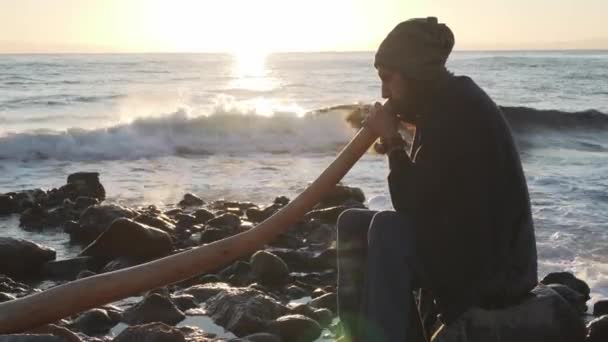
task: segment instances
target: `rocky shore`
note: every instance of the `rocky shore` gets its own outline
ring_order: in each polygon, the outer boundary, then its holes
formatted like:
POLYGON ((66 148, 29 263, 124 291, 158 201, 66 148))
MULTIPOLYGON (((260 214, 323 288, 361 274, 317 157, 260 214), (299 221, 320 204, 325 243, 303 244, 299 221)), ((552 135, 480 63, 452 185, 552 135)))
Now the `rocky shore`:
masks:
MULTIPOLYGON (((346 209, 364 207, 365 197, 360 189, 339 185, 313 210, 284 234, 261 250, 224 267, 129 299, 90 310, 23 334, 0 335, 0 341, 24 342, 129 341, 244 341, 273 341, 300 342, 320 340, 331 341, 340 334, 336 313, 336 221, 339 214, 346 209), (224 332, 212 333, 205 324, 187 324, 206 320, 224 332)), ((182 200, 173 207, 160 209, 154 206, 128 207, 104 202, 106 195, 98 173, 82 172, 68 176, 66 185, 50 190, 37 189, 0 194, 0 216, 18 215, 21 229, 37 232, 59 228, 69 234, 70 243, 82 247, 78 257, 56 261, 56 251, 33 242, 6 236, 0 237, 0 301, 7 301, 40 291, 39 284, 44 282, 52 286, 77 279, 136 265, 215 241, 249 229, 281 209, 290 200, 282 195, 267 205, 221 200, 207 202, 193 194, 185 194, 182 200)), ((586 312, 591 289, 581 280, 566 272, 548 274, 541 282, 562 297, 586 325, 586 342, 608 341, 608 301, 598 300, 593 308, 593 315, 586 312)), ((425 324, 430 327, 438 325, 431 308, 425 315, 425 324)))

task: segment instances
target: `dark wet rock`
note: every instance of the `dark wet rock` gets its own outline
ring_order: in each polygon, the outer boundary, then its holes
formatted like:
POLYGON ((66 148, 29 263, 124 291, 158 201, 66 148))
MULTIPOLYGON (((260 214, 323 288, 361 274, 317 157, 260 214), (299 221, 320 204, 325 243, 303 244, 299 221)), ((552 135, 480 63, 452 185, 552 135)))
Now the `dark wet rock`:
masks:
POLYGON ((285 291, 288 297, 292 299, 298 299, 309 295, 308 291, 296 285, 289 285, 286 289, 285 291))
POLYGON ((212 227, 218 228, 222 228, 233 232, 237 231, 240 225, 241 221, 239 217, 233 214, 227 213, 214 218, 208 221, 206 224, 212 227))
POLYGON ((204 275, 200 275, 189 278, 175 284, 177 288, 187 288, 192 286, 205 284, 210 283, 217 283, 221 282, 221 278, 218 275, 214 274, 206 274, 204 275))
POLYGON ((13 295, 8 293, 0 292, 0 302, 3 302, 13 300, 17 298, 17 297, 13 295))
POLYGON ((337 237, 337 233, 335 225, 325 224, 321 224, 314 230, 306 236, 306 243, 310 245, 314 245, 318 248, 327 248, 334 244, 337 237))
POLYGON ((549 274, 542 279, 541 283, 546 285, 553 284, 560 284, 565 285, 578 292, 582 294, 586 300, 590 300, 590 289, 588 285, 582 280, 576 277, 570 272, 555 272, 549 274))
POLYGON ((289 277, 289 269, 286 263, 281 258, 270 252, 266 251, 258 251, 251 257, 250 262, 253 275, 260 283, 269 286, 280 286, 285 284, 289 277))
POLYGON ((594 304, 593 311, 593 315, 596 316, 600 316, 607 315, 608 313, 608 300, 599 300, 594 304))
POLYGON ((4 195, 0 195, 0 216, 8 215, 12 214, 20 212, 19 211, 19 207, 17 202, 12 195, 2 194, 4 195))
POLYGON ((200 307, 199 306, 194 296, 185 294, 181 294, 183 295, 171 296, 172 300, 179 309, 180 310, 184 312, 190 309, 196 308, 200 307))
POLYGON ((359 202, 349 202, 349 205, 342 205, 329 207, 313 210, 307 213, 305 217, 309 219, 315 219, 319 220, 324 223, 335 225, 337 223, 337 219, 340 214, 346 210, 353 208, 366 208, 363 204, 359 202))
POLYGON ((293 315, 302 315, 311 318, 315 319, 314 317, 314 313, 315 309, 310 306, 306 304, 297 304, 297 305, 289 307, 288 308, 288 314, 293 315))
POLYGON ((122 309, 116 306, 108 304, 100 308, 106 311, 108 315, 113 321, 118 322, 122 321, 123 311, 122 309))
POLYGON ((32 293, 38 291, 25 284, 15 281, 5 275, 0 274, 0 292, 5 292, 16 296, 17 297, 21 297, 32 293))
POLYGON ((541 285, 532 290, 532 295, 521 303, 501 310, 486 310, 478 308, 471 309, 462 315, 459 319, 442 329, 434 341, 439 342, 466 341, 474 342, 499 341, 537 342, 539 341, 568 342, 583 341, 586 333, 583 321, 578 313, 556 292, 549 287, 541 285))
POLYGON ((81 196, 77 198, 76 199, 74 203, 74 210, 81 212, 85 210, 87 208, 91 206, 99 204, 99 200, 97 198, 91 197, 81 196))
POLYGON ((195 221, 194 224, 204 224, 215 217, 215 215, 210 211, 206 209, 202 208, 195 211, 194 210, 193 216, 195 217, 195 221))
POLYGON ((69 212, 70 211, 63 208, 47 209, 36 204, 32 207, 24 210, 21 214, 20 219, 20 226, 27 230, 41 230, 45 228, 52 228, 61 226, 66 221, 76 217, 69 212))
POLYGON ((221 282, 215 283, 209 283, 197 285, 192 286, 179 292, 181 294, 185 294, 193 296, 198 302, 204 302, 208 299, 226 290, 232 289, 229 284, 221 282))
POLYGON ((274 199, 273 203, 276 204, 283 206, 287 205, 290 201, 290 199, 285 196, 279 196, 274 199))
POLYGON ((122 257, 113 260, 107 263, 100 272, 100 273, 104 273, 111 272, 130 267, 138 265, 146 261, 145 260, 128 258, 126 257, 122 257))
POLYGON ((16 193, 10 193, 4 195, 10 195, 17 204, 17 212, 20 213, 26 210, 35 206, 46 207, 48 200, 48 195, 44 190, 40 189, 35 189, 31 190, 27 190, 16 193))
POLYGON ((323 308, 328 309, 334 312, 336 311, 337 303, 337 297, 335 293, 328 293, 313 299, 309 304, 311 306, 317 308, 323 308))
POLYGON ((337 262, 336 252, 335 248, 331 248, 321 251, 312 251, 303 249, 297 250, 285 248, 274 248, 274 247, 267 250, 278 256, 289 265, 290 271, 305 272, 323 271, 329 269, 335 269, 337 262))
POLYGON ((84 270, 77 274, 76 279, 80 279, 85 278, 96 275, 96 273, 92 271, 88 270, 84 270))
POLYGON ((241 338, 233 339, 228 340, 228 342, 286 342, 281 339, 280 336, 274 334, 268 333, 258 333, 249 335, 246 336, 241 338))
POLYGON ((583 295, 576 291, 565 285, 559 284, 550 284, 546 285, 556 292, 565 300, 570 304, 572 308, 581 314, 586 313, 587 309, 586 301, 583 295))
POLYGON ((216 323, 238 336, 243 336, 254 333, 266 331, 271 321, 281 316, 286 312, 286 308, 275 299, 259 291, 249 288, 232 288, 221 292, 208 300, 207 299, 206 306, 207 312, 216 323))
POLYGON ((175 209, 171 209, 164 212, 164 214, 168 216, 169 217, 173 218, 177 215, 183 213, 183 210, 179 208, 173 208, 175 209))
POLYGON ((274 204, 269 206, 262 209, 256 208, 255 207, 247 209, 245 214, 248 219, 253 222, 261 222, 267 219, 271 216, 275 214, 283 206, 276 204, 274 204))
POLYGON ((106 195, 105 190, 99 179, 99 173, 95 172, 78 172, 68 176, 66 185, 61 188, 67 195, 67 198, 74 200, 80 197, 88 197, 95 198, 100 201, 104 200, 106 195))
POLYGON ((119 218, 134 218, 137 214, 135 211, 118 205, 111 204, 109 205, 95 205, 88 208, 82 213, 79 219, 79 227, 68 232, 72 241, 87 244, 93 241, 107 229, 113 221, 119 218))
POLYGON ((323 327, 329 326, 331 323, 333 319, 333 314, 331 310, 327 309, 318 309, 313 312, 314 317, 311 318, 313 318, 323 327))
POLYGON ((232 235, 233 235, 230 231, 220 228, 208 227, 201 233, 200 238, 200 243, 203 244, 211 243, 216 241, 221 240, 232 235))
POLYGON ((48 262, 44 264, 43 270, 44 276, 54 279, 75 279, 80 272, 87 270, 93 270, 97 271, 101 269, 108 260, 87 256, 83 257, 78 257, 67 259, 48 262))
POLYGON ((55 259, 56 253, 54 249, 42 246, 33 242, 21 239, 17 239, 8 237, 0 237, 0 272, 9 276, 21 277, 38 276, 44 264, 49 261, 55 259))
POLYGON ((79 255, 112 259, 122 257, 146 260, 165 256, 169 254, 173 249, 171 237, 164 231, 124 218, 119 218, 112 223, 108 229, 104 232, 92 243, 83 250, 79 255), (138 248, 133 248, 135 242, 138 248))
POLYGON ((175 220, 177 220, 176 227, 176 229, 181 230, 187 229, 190 228, 195 225, 196 218, 193 215, 183 213, 175 215, 175 220))
POLYGON ((134 220, 135 221, 151 227, 159 229, 165 232, 170 234, 174 234, 176 229, 176 225, 172 223, 171 219, 167 216, 160 214, 155 215, 150 213, 144 213, 146 214, 141 214, 135 217, 134 220))
POLYGON ((146 324, 128 327, 112 340, 112 342, 186 342, 186 340, 183 333, 178 329, 162 323, 155 322, 155 323, 146 324))
POLYGON ((201 206, 205 204, 205 202, 197 196, 193 194, 189 193, 186 193, 183 198, 179 203, 178 205, 181 207, 196 207, 201 206))
POLYGON ((155 322, 161 322, 172 325, 176 324, 184 319, 185 317, 184 313, 176 307, 174 303, 169 298, 156 293, 147 296, 137 304, 130 308, 124 311, 123 318, 123 322, 133 325, 155 322))
POLYGON ((20 227, 32 230, 38 230, 43 228, 48 225, 49 217, 48 219, 49 214, 47 210, 38 205, 36 205, 27 209, 21 213, 20 220, 20 227))
POLYGON ((362 190, 358 188, 345 186, 338 183, 333 191, 328 192, 323 198, 320 202, 315 208, 316 209, 324 208, 342 205, 349 202, 364 203, 365 201, 365 196, 362 190))
POLYGON ((251 278, 250 274, 252 269, 250 263, 238 260, 218 273, 219 276, 225 279, 230 279, 229 283, 233 285, 243 285, 250 282, 251 278))
POLYGON ((0 335, 0 342, 68 342, 63 337, 56 336, 49 334, 13 334, 11 335, 0 335))
POLYGON ((598 318, 597 318, 590 322, 587 326, 588 333, 585 342, 604 342, 608 341, 608 315, 604 315, 598 318))
POLYGON ((318 322, 308 317, 301 315, 288 315, 277 318, 272 324, 272 328, 276 329, 283 340, 297 342, 311 342, 320 337, 322 329, 318 322))
POLYGON ((72 330, 84 333, 88 335, 99 335, 108 333, 113 326, 115 326, 118 322, 110 317, 107 311, 102 309, 92 309, 80 315, 75 319, 71 323, 69 326, 72 330))

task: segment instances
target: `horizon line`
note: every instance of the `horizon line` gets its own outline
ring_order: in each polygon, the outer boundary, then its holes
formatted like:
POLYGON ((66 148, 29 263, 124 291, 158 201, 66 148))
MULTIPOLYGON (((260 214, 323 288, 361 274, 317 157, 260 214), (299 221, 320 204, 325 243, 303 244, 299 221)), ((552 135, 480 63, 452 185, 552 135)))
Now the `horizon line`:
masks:
MULTIPOLYGON (((0 55, 102 55, 151 54, 204 54, 231 55, 235 54, 234 52, 222 51, 141 51, 132 52, 124 51, 111 52, 107 51, 90 52, 70 51, 46 52, 37 51, 29 52, 4 52, 0 51, 0 55)), ((596 51, 600 52, 608 51, 608 47, 602 47, 598 48, 515 48, 481 49, 470 49, 466 48, 453 50, 452 52, 589 52, 596 51)), ((267 53, 267 55, 280 54, 293 54, 297 53, 304 54, 333 53, 374 53, 376 50, 320 50, 316 51, 306 50, 295 50, 291 51, 272 51, 267 53)))

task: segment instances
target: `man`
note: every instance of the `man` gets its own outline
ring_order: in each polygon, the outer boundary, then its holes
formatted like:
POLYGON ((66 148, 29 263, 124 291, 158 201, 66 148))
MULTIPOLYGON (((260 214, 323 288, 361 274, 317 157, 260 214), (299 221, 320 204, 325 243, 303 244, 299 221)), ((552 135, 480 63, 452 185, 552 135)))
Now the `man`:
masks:
POLYGON ((516 303, 537 284, 537 260, 535 238, 528 191, 521 164, 509 127, 497 106, 470 78, 451 75, 444 65, 454 45, 454 37, 450 29, 435 18, 408 20, 397 25, 382 42, 375 56, 375 64, 382 83, 382 95, 387 101, 385 105, 376 103, 364 124, 381 137, 382 145, 388 156, 390 171, 388 181, 394 211, 375 212, 355 209, 344 212, 338 219, 338 290, 339 312, 347 337, 354 341, 387 341, 392 342, 419 341, 424 339, 411 291, 422 287, 432 292, 443 322, 449 325, 470 307, 498 308, 516 303), (405 121, 417 127, 409 156, 404 149, 405 144, 398 131, 399 121, 405 121))

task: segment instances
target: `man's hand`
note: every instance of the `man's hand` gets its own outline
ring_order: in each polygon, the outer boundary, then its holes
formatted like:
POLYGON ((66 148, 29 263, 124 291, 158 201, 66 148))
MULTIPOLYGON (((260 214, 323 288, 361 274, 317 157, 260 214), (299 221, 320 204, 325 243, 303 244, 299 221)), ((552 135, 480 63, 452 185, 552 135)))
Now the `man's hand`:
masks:
POLYGON ((390 141, 392 138, 399 137, 398 126, 399 122, 397 117, 392 111, 389 100, 383 105, 377 102, 373 105, 368 116, 364 122, 364 125, 371 130, 385 141, 390 141))

